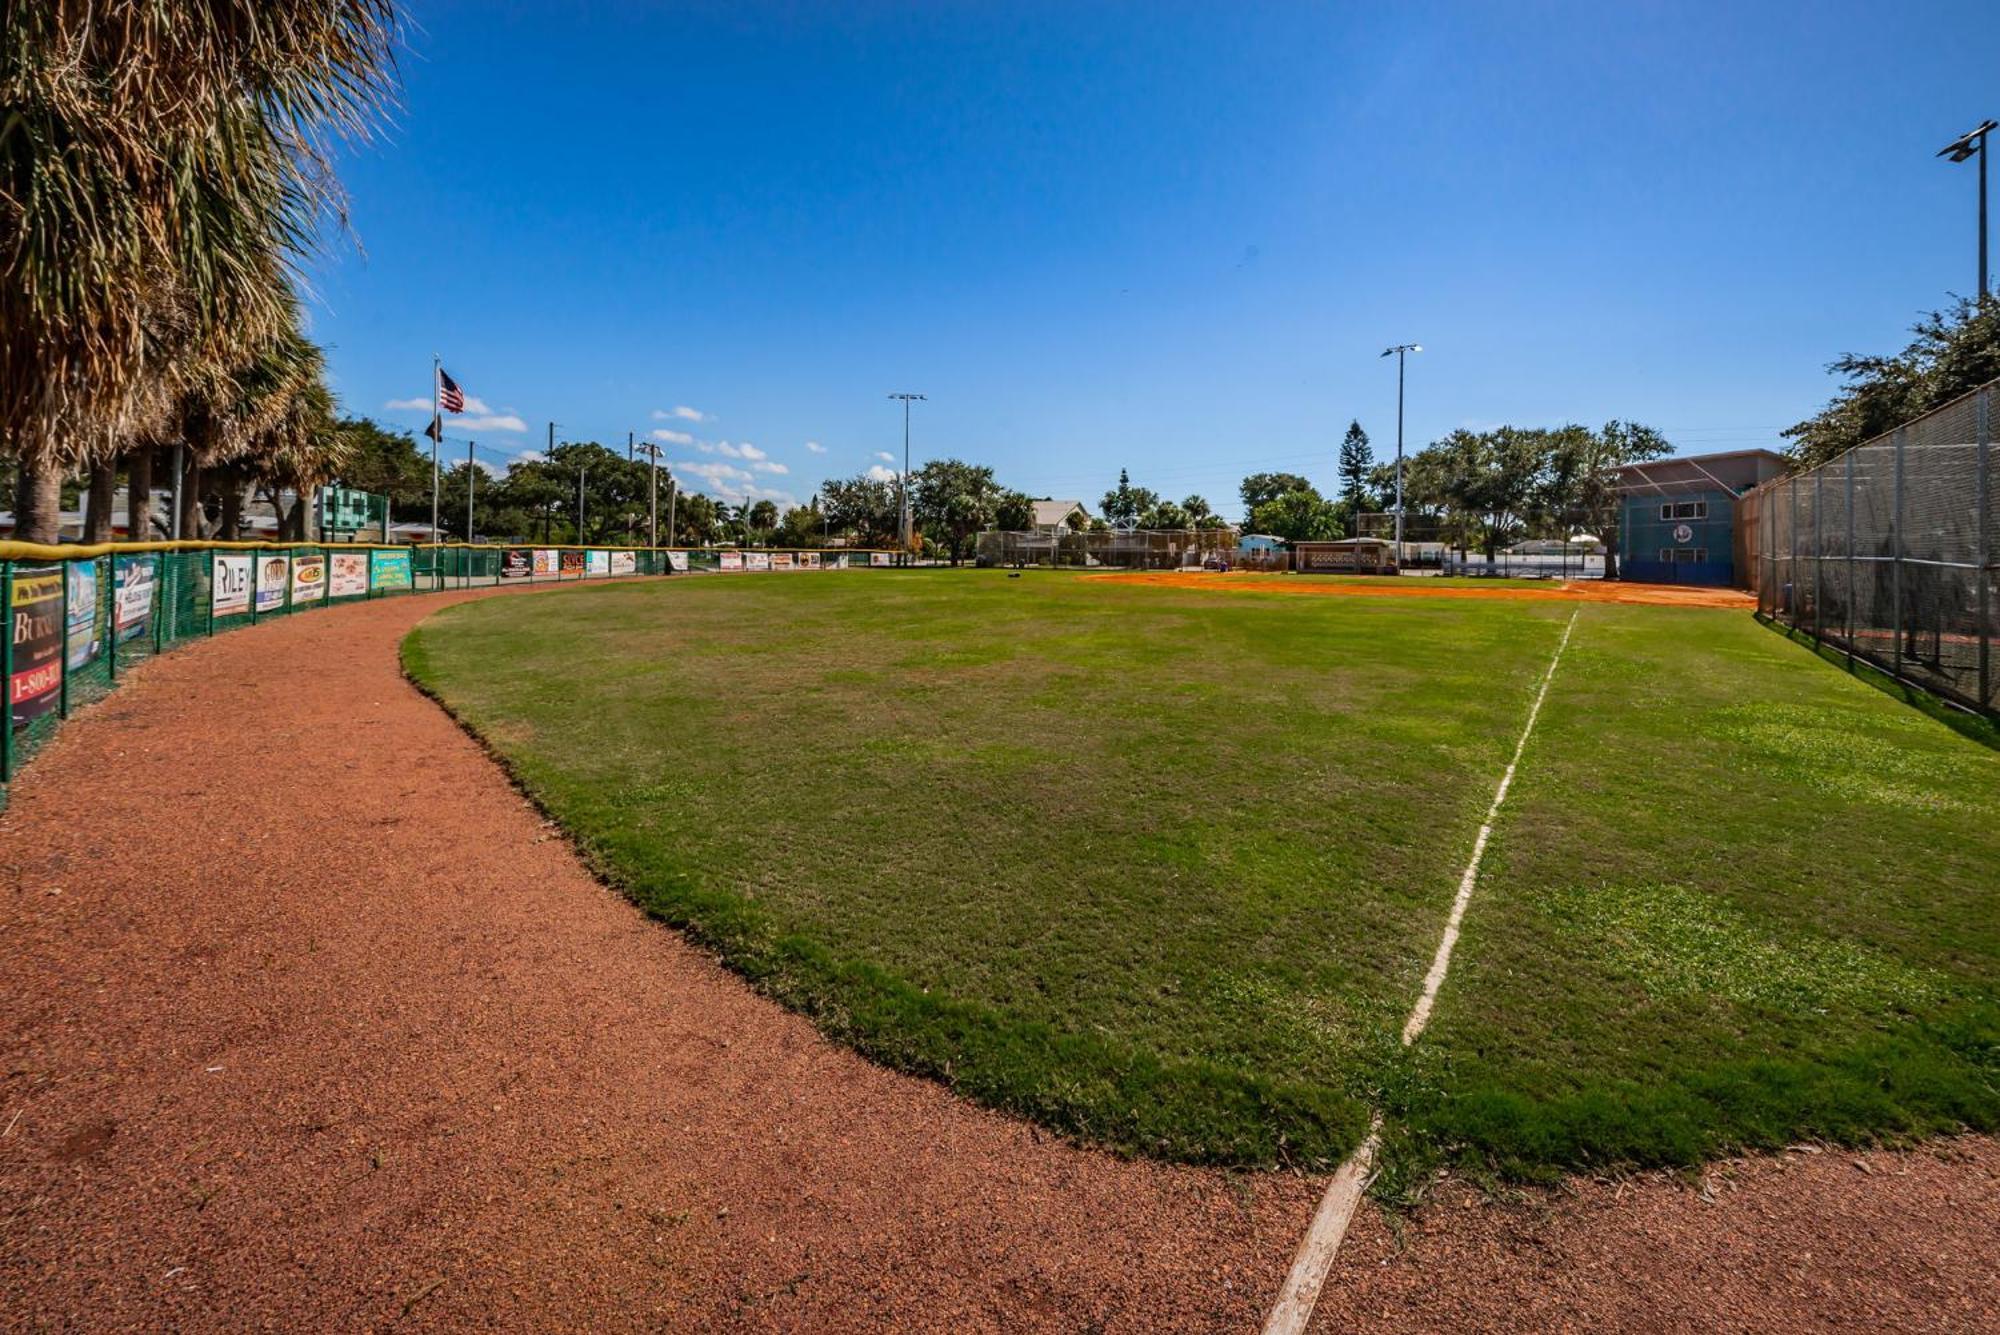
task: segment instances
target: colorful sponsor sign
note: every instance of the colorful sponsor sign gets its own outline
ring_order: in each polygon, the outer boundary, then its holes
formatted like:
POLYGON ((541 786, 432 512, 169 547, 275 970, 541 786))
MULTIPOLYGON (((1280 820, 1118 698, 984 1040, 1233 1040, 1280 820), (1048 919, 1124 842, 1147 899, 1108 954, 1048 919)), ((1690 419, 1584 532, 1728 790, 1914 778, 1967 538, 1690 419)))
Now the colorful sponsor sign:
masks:
POLYGON ((215 618, 241 614, 249 610, 251 597, 252 559, 249 555, 217 554, 213 557, 211 595, 211 614, 215 618))
POLYGON ((608 576, 611 572, 611 554, 608 550, 594 549, 586 552, 586 574, 593 576, 608 576))
POLYGON ((637 570, 636 553, 629 551, 615 551, 610 554, 610 574, 614 576, 636 574, 637 570))
POLYGON ((330 555, 329 594, 334 598, 361 596, 368 592, 369 570, 367 552, 337 552, 330 555))
POLYGON ((744 568, 748 570, 769 570, 771 566, 771 554, 764 552, 748 552, 743 554, 744 568))
POLYGON ((789 570, 794 568, 794 554, 786 552, 770 554, 770 565, 773 570, 789 570))
POLYGON ((158 558, 151 554, 116 557, 114 561, 115 596, 114 601, 114 639, 120 643, 143 636, 149 630, 158 573, 158 558))
POLYGON ((389 591, 413 588, 413 572, 411 552, 406 550, 374 550, 370 552, 369 576, 371 589, 389 591))
POLYGON ((726 571, 739 571, 744 569, 744 561, 742 552, 726 551, 719 554, 719 569, 726 571))
POLYGON ((503 552, 500 574, 503 579, 524 579, 531 578, 535 570, 533 554, 527 549, 508 549, 503 552))
POLYGON ((870 552, 869 557, 870 566, 888 566, 892 564, 891 554, 884 552, 870 552))
POLYGON ((560 563, 559 567, 561 576, 571 576, 582 577, 585 571, 585 553, 579 550, 564 549, 559 552, 560 563))
POLYGON ((323 555, 316 554, 294 557, 291 575, 291 598, 294 605, 319 601, 325 596, 327 585, 327 573, 326 560, 323 555))
POLYGON ((64 575, 58 566, 14 570, 11 589, 12 624, 9 631, 12 643, 12 667, 8 690, 12 723, 17 728, 54 708, 58 700, 62 677, 63 600, 64 575))
POLYGON ((284 605, 290 573, 290 561, 288 555, 267 553, 255 556, 255 607, 260 614, 281 609, 284 605))
POLYGON ((669 569, 676 572, 686 572, 689 568, 689 557, 687 552, 675 550, 667 552, 667 558, 669 569))
POLYGON ((95 561, 75 561, 67 564, 67 648, 66 663, 69 670, 81 669, 97 658, 100 647, 98 636, 98 574, 95 561))
POLYGON ((816 552, 806 552, 798 554, 798 565, 800 569, 816 570, 821 568, 821 554, 816 552))
POLYGON ((558 575, 560 570, 559 555, 555 549, 534 549, 533 554, 533 563, 532 572, 535 577, 558 575))

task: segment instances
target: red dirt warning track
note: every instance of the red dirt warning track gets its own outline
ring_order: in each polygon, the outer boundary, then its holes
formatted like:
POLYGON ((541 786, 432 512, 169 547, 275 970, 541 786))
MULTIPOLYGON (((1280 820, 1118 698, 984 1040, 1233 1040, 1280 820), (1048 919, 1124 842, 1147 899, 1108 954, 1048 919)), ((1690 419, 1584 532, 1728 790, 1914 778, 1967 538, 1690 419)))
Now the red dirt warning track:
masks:
MULTIPOLYGON (((475 745, 399 676, 394 648, 410 625, 463 593, 392 600, 291 618, 180 650, 77 719, 26 771, 0 824, 0 1044, 0 1325, 102 1329, 1251 1329, 1274 1294, 1321 1184, 1290 1176, 1173 1169, 1074 1148, 837 1049, 595 882, 475 745)), ((1973 1138, 1906 1154, 1801 1154, 1741 1167, 1708 1203, 1679 1182, 1590 1185, 1498 1206, 1453 1191, 1406 1222, 1400 1248, 1382 1217, 1365 1209, 1326 1288, 1321 1329, 1550 1326, 1978 1328, 2000 1283, 2000 1148, 1973 1138)))

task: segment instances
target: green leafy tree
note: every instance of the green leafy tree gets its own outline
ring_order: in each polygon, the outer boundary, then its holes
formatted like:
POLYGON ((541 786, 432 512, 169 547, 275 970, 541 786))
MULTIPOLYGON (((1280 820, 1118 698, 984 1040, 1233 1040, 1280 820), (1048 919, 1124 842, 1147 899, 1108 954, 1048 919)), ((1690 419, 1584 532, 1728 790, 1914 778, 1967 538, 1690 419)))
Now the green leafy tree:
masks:
POLYGON ((1819 413, 1787 429, 1783 434, 1793 441, 1792 456, 1801 468, 1813 467, 2000 376, 2000 299, 1990 298, 1983 303, 1964 298, 1947 311, 1927 313, 1912 329, 1913 338, 1900 353, 1888 356, 1845 354, 1827 368, 1846 382, 1831 402, 1819 413))
MULTIPOLYGON (((1317 496, 1317 492, 1309 480, 1300 475, 1281 472, 1253 474, 1243 479, 1239 491, 1246 522, 1259 507, 1288 493, 1303 492, 1317 496)), ((1254 523, 1249 523, 1252 531, 1268 531, 1257 528, 1254 523)))
POLYGON ((990 467, 974 465, 955 459, 929 461, 911 474, 911 500, 915 522, 946 551, 952 564, 957 565, 969 552, 975 535, 993 524, 1002 493, 990 467))
POLYGON ((995 505, 994 528, 1011 532, 1023 532, 1033 527, 1033 501, 1024 493, 1017 491, 1003 491, 995 505))
POLYGON ((820 494, 833 530, 865 546, 882 547, 894 545, 899 528, 897 491, 894 484, 882 478, 864 473, 845 479, 829 479, 821 484, 820 494))
POLYGON ((1127 471, 1121 468, 1117 486, 1103 495, 1100 516, 1111 526, 1125 521, 1137 525, 1143 516, 1159 504, 1159 495, 1149 489, 1131 486, 1127 471))
POLYGON ((1262 501, 1252 508, 1247 518, 1251 531, 1275 536, 1291 541, 1327 540, 1341 536, 1342 512, 1308 484, 1262 501))

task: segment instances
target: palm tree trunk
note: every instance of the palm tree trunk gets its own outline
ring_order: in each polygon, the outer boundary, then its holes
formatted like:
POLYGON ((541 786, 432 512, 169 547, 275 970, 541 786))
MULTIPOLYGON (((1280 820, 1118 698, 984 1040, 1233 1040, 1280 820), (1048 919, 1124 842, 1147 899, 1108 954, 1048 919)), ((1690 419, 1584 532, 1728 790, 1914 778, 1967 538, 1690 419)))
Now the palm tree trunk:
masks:
POLYGON ((202 538, 202 491, 203 485, 202 470, 190 462, 184 469, 181 489, 182 497, 180 534, 183 539, 196 540, 202 538))
POLYGON ((151 496, 153 453, 150 448, 141 448, 132 452, 127 458, 127 485, 128 495, 127 516, 128 540, 136 542, 151 541, 152 511, 151 496))
POLYGON ((35 465, 23 460, 18 468, 15 504, 14 540, 27 542, 56 543, 60 536, 60 502, 63 472, 48 464, 35 465))
POLYGON ((220 518, 217 536, 224 541, 235 541, 239 538, 244 505, 244 497, 242 485, 232 479, 224 482, 221 498, 220 518))
POLYGON ((115 523, 113 510, 117 476, 116 460, 107 459, 91 465, 82 540, 86 544, 109 542, 115 535, 115 523))

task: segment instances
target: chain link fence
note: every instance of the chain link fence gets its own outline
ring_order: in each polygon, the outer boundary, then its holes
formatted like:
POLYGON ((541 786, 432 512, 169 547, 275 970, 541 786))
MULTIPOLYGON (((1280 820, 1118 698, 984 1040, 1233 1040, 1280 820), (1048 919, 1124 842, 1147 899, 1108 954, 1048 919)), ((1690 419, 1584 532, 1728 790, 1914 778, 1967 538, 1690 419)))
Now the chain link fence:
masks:
POLYGON ((0 729, 0 792, 73 709, 104 697, 137 664, 186 642, 281 616, 305 614, 348 603, 404 594, 499 585, 551 583, 677 573, 888 568, 894 554, 876 551, 356 545, 183 542, 78 548, 0 543, 0 614, 9 630, 0 640, 0 675, 7 681, 8 725, 0 729))
POLYGON ((1013 531, 989 530, 979 534, 975 548, 975 563, 986 566, 1039 566, 1085 568, 1168 570, 1200 566, 1208 558, 1236 560, 1238 535, 1233 528, 1166 530, 1013 531))
POLYGON ((2000 709, 2000 684, 1994 677, 1992 651, 2000 600, 1994 543, 2000 517, 1993 486, 1994 409, 2000 405, 2000 381, 1995 381, 1809 471, 1766 483, 1744 499, 1742 537, 1761 613, 1955 702, 1990 713, 2000 709))

